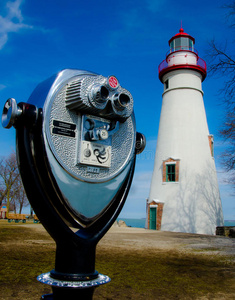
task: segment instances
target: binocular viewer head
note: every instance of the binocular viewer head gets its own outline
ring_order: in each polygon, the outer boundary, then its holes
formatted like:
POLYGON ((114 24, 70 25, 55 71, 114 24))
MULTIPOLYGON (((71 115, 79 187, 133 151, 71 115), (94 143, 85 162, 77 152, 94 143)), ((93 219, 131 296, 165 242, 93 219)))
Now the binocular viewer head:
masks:
POLYGON ((132 114, 133 110, 133 100, 132 96, 130 92, 120 86, 118 80, 113 76, 106 78, 100 75, 89 75, 78 78, 68 83, 66 90, 66 106, 71 110, 75 110, 83 112, 90 113, 94 115, 101 116, 111 119, 117 120, 124 121, 132 114))
POLYGON ((2 123, 4 127, 9 128, 13 125, 17 130, 28 130, 30 138, 23 143, 28 146, 34 157, 34 169, 41 169, 37 172, 38 180, 43 185, 46 179, 41 175, 47 173, 57 196, 50 200, 52 205, 62 218, 70 225, 80 228, 85 228, 90 226, 102 217, 110 207, 134 167, 135 155, 143 150, 145 146, 144 136, 136 132, 135 119, 133 109, 133 99, 130 92, 121 87, 116 77, 112 76, 107 77, 86 71, 65 69, 37 86, 27 102, 17 104, 13 98, 8 99, 4 107, 2 117, 2 123), (40 146, 44 153, 38 153, 40 146))

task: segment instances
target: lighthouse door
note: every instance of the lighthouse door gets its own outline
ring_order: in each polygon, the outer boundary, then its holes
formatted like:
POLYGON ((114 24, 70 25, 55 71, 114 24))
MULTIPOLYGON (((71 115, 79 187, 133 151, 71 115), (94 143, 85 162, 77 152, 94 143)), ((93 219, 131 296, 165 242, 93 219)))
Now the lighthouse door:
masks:
POLYGON ((157 207, 150 207, 150 220, 149 229, 156 230, 157 212, 157 207))

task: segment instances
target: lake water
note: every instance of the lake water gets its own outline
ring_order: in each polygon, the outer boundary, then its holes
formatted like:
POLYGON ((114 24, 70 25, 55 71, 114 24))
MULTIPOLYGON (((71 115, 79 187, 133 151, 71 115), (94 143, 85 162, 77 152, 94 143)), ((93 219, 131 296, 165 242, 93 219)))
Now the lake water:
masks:
POLYGON ((235 226, 235 220, 225 220, 224 222, 224 226, 235 226))
POLYGON ((119 220, 123 220, 126 224, 127 226, 139 228, 145 228, 145 218, 143 219, 133 219, 121 218, 116 219, 119 221, 119 220))
MULTIPOLYGON (((126 224, 127 226, 139 228, 145 228, 145 220, 146 222, 145 218, 141 219, 135 219, 121 218, 116 219, 119 220, 123 220, 126 224)), ((224 222, 224 226, 235 226, 235 220, 225 220, 224 222)))

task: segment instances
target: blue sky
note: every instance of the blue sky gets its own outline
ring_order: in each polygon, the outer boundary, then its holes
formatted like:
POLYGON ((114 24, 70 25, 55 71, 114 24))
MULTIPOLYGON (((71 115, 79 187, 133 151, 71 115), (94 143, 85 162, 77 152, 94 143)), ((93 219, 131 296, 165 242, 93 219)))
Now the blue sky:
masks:
MULTIPOLYGON (((25 0, 7 1, 1 0, 0 5, 0 61, 1 65, 0 80, 0 102, 1 108, 9 97, 15 98, 17 102, 26 101, 38 83, 65 68, 74 68, 92 71, 106 76, 115 75, 122 86, 129 90, 133 94, 137 124, 137 130, 145 134, 147 141, 147 148, 137 159, 137 166, 131 191, 121 215, 123 217, 136 218, 145 217, 146 198, 148 197, 153 167, 161 105, 163 87, 158 78, 158 65, 165 59, 165 55, 168 50, 168 40, 179 31, 182 22, 184 30, 196 39, 195 47, 198 51, 201 58, 207 61, 208 44, 213 38, 220 43, 232 39, 231 32, 228 27, 226 12, 222 7, 226 2, 219 0, 198 1, 150 0, 138 0, 134 1, 126 0, 115 1, 99 0, 45 0, 35 1, 25 0)), ((218 133, 223 117, 223 110, 221 106, 218 91, 223 83, 223 79, 207 77, 203 83, 204 99, 210 133, 215 135, 215 156, 223 208, 225 219, 235 219, 235 205, 232 187, 223 181, 228 176, 223 172, 219 159, 219 155, 226 145, 220 140, 218 133)), ((5 156, 15 149, 15 129, 6 130, 0 127, 0 156, 5 156)))

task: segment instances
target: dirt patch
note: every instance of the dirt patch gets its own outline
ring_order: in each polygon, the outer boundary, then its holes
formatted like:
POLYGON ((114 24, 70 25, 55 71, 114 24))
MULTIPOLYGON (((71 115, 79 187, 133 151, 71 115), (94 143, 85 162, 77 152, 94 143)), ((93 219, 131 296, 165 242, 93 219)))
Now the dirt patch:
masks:
POLYGON ((124 228, 112 227, 100 242, 99 245, 107 248, 115 248, 119 249, 126 248, 134 250, 140 249, 147 252, 152 249, 170 250, 174 250, 178 252, 182 252, 211 255, 211 254, 220 256, 229 257, 229 259, 235 261, 235 240, 227 237, 193 234, 169 232, 155 231, 138 228, 129 228, 131 227, 124 228))
MULTIPOLYGON (((113 248, 126 248, 134 250, 142 249, 143 250, 154 249, 173 250, 187 252, 201 253, 210 255, 213 254, 224 256, 228 256, 235 261, 235 239, 222 236, 216 236, 197 234, 180 233, 148 230, 140 228, 124 227, 119 227, 113 226, 101 240, 98 245, 98 246, 106 247, 106 249, 113 248)), ((41 224, 23 224, 18 226, 22 226, 22 228, 30 228, 39 232, 48 235, 41 224)), ((37 243, 40 243, 39 239, 37 243)))

